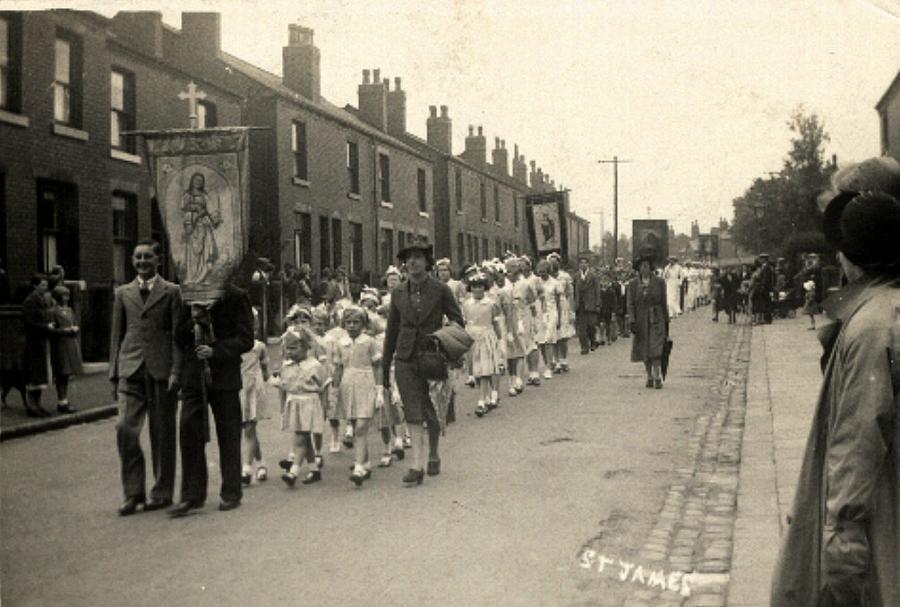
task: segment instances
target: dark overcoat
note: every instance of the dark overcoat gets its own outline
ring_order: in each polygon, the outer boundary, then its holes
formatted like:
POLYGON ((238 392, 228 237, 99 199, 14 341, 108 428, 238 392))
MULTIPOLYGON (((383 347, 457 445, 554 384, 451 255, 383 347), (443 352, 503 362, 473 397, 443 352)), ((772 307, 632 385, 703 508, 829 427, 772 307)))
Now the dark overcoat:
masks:
POLYGON ((628 285, 626 295, 628 314, 634 326, 634 332, 632 339, 631 362, 648 362, 661 357, 668 334, 669 313, 668 312, 665 280, 656 276, 651 276, 646 286, 641 281, 640 277, 634 278, 628 285))
POLYGON ((24 300, 22 306, 22 313, 25 332, 25 345, 23 355, 23 367, 26 375, 25 379, 27 386, 37 388, 47 386, 50 380, 50 374, 49 341, 54 332, 50 325, 53 320, 54 305, 48 294, 33 291, 24 300))
POLYGON ((832 296, 825 304, 826 310, 841 326, 832 345, 826 326, 820 333, 829 354, 816 410, 803 459, 792 510, 773 577, 771 600, 772 607, 813 607, 819 605, 849 605, 867 607, 892 607, 900 604, 900 410, 900 282, 886 283, 853 283, 832 296))

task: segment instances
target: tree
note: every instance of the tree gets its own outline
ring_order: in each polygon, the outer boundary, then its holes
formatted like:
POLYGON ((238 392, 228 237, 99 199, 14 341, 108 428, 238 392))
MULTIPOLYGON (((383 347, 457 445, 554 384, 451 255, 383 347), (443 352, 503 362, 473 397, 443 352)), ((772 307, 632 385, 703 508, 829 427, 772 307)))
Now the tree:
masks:
POLYGON ((737 243, 745 249, 775 253, 783 252, 787 240, 791 235, 803 232, 821 232, 821 213, 816 203, 817 194, 826 189, 835 167, 825 161, 824 146, 830 139, 820 118, 815 114, 807 114, 801 105, 794 110, 787 125, 793 135, 781 171, 766 178, 757 178, 745 192, 733 201, 734 215, 732 233, 737 243))

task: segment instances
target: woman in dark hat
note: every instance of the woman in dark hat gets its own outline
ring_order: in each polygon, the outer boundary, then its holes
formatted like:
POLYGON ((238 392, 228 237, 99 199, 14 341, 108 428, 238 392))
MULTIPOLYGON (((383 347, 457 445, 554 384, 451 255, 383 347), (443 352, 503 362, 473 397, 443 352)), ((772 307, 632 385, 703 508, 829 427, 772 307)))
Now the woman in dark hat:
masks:
POLYGON ((383 364, 385 399, 390 398, 390 368, 393 360, 395 368, 395 380, 403 404, 404 414, 411 436, 412 466, 402 481, 408 484, 421 484, 424 478, 426 461, 426 440, 428 444, 427 471, 431 477, 440 473, 438 442, 444 420, 439 420, 431 394, 442 390, 440 384, 447 380, 426 378, 429 370, 424 367, 422 354, 432 350, 433 342, 430 335, 442 327, 445 318, 463 327, 465 323, 455 296, 447 285, 431 277, 429 273, 434 263, 432 246, 418 239, 398 252, 398 260, 407 267, 407 281, 392 291, 384 343, 383 364))
POLYGON ((798 481, 793 508, 773 582, 771 604, 790 607, 804 605, 900 605, 900 569, 896 566, 900 545, 900 306, 900 164, 886 157, 871 159, 838 172, 833 179, 836 192, 824 211, 823 226, 826 239, 834 248, 848 284, 824 302, 825 313, 833 323, 818 330, 825 348, 824 378, 798 481))
POLYGON ((629 284, 626 292, 628 314, 631 321, 631 331, 633 335, 631 355, 631 362, 644 362, 647 377, 646 387, 662 389, 661 362, 664 348, 669 332, 669 316, 667 302, 665 281, 654 274, 656 254, 653 250, 643 248, 635 264, 638 274, 629 284))

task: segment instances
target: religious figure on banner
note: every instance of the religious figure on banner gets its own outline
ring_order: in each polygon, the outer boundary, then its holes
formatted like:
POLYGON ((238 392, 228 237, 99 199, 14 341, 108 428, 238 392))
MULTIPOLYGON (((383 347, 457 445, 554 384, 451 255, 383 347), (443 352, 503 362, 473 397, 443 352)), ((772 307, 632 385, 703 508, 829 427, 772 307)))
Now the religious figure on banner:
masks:
POLYGON ((215 232, 222 222, 220 205, 216 192, 207 192, 205 177, 199 170, 191 175, 188 188, 183 194, 181 208, 183 216, 185 247, 185 266, 186 272, 185 281, 193 283, 202 283, 215 266, 219 256, 215 232))
POLYGON ((560 213, 558 202, 549 202, 547 203, 537 203, 533 204, 534 219, 536 225, 540 228, 539 239, 537 246, 539 253, 561 249, 561 242, 560 231, 557 225, 560 213))

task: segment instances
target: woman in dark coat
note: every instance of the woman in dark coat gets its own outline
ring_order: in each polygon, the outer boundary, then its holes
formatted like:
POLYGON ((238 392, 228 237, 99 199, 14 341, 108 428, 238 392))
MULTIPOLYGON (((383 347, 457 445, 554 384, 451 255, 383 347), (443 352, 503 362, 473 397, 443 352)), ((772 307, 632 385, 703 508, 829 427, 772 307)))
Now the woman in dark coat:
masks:
POLYGON ((52 414, 43 409, 40 404, 42 391, 48 387, 50 380, 50 338, 54 335, 53 314, 53 302, 48 293, 48 276, 41 274, 34 274, 31 281, 33 290, 23 301, 22 310, 25 333, 25 343, 23 365, 25 371, 26 393, 26 414, 32 417, 46 417, 52 414))
POLYGON ((631 320, 631 328, 633 335, 631 357, 631 362, 644 362, 647 377, 646 386, 662 389, 661 361, 669 330, 669 318, 666 295, 666 285, 664 280, 654 274, 654 257, 649 254, 642 254, 637 263, 638 275, 629 283, 626 296, 627 300, 628 314, 631 320))
POLYGON ((399 252, 398 259, 406 264, 409 279, 392 291, 382 359, 384 395, 386 400, 391 398, 390 387, 390 369, 393 360, 395 367, 394 376, 404 409, 404 414, 411 436, 413 465, 403 479, 406 484, 421 484, 425 473, 426 441, 428 445, 427 472, 431 477, 440 473, 438 442, 444 420, 439 419, 432 396, 445 386, 447 380, 432 380, 422 376, 421 354, 427 351, 431 342, 430 335, 442 327, 445 316, 451 322, 464 327, 465 322, 455 296, 447 285, 429 276, 428 272, 434 264, 432 246, 422 243, 413 243, 399 252), (422 425, 427 423, 427 435, 422 425))

